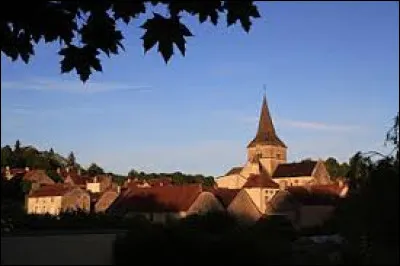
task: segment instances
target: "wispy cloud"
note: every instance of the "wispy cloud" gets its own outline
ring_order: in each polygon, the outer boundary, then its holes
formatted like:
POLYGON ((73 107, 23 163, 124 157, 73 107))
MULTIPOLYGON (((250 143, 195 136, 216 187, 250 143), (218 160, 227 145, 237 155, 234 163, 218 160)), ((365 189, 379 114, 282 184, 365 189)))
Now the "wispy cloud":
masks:
POLYGON ((35 116, 36 118, 45 117, 58 117, 66 114, 67 113, 79 113, 80 115, 84 114, 91 115, 101 115, 105 112, 104 108, 91 107, 83 106, 58 107, 48 108, 44 108, 40 107, 40 109, 36 107, 28 106, 11 106, 3 111, 13 114, 13 117, 20 116, 35 116))
POLYGON ((1 84, 2 89, 14 89, 27 90, 50 91, 60 91, 70 93, 96 93, 105 92, 126 90, 143 91, 148 91, 152 90, 152 87, 148 85, 136 84, 131 84, 115 82, 93 82, 89 81, 84 84, 80 80, 62 79, 52 79, 44 77, 34 77, 29 79, 14 81, 2 81, 1 84))
MULTIPOLYGON (((361 129, 361 126, 357 125, 335 124, 326 123, 313 121, 304 121, 288 119, 278 117, 272 120, 277 127, 288 128, 286 127, 318 131, 334 131, 347 132, 361 129)), ((226 111, 219 111, 214 113, 233 119, 238 122, 248 125, 258 125, 259 115, 248 115, 241 113, 237 111, 230 111, 224 110, 226 111)))
POLYGON ((309 121, 299 121, 283 119, 277 119, 277 124, 284 126, 297 128, 313 130, 330 131, 351 131, 355 130, 360 129, 360 126, 354 125, 349 125, 331 124, 319 122, 309 121))

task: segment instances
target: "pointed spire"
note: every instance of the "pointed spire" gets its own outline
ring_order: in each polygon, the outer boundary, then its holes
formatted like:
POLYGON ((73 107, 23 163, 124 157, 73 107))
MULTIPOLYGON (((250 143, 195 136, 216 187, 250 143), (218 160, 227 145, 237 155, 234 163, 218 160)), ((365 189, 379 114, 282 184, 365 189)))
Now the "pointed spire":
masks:
MULTIPOLYGON (((276 134, 275 130, 270 114, 266 99, 266 94, 264 91, 263 101, 262 104, 259 122, 257 133, 255 138, 249 143, 248 147, 254 146, 256 144, 265 144, 281 146, 286 147, 286 145, 280 140, 276 134)), ((264 90, 265 92, 265 84, 264 86, 264 90)))

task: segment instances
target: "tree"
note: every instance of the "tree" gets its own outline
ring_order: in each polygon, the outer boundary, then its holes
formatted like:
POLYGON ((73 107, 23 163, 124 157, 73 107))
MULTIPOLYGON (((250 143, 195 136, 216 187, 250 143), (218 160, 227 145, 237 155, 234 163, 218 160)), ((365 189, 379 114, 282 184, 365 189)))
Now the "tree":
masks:
POLYGON ((16 167, 21 168, 26 166, 26 163, 23 157, 23 154, 21 146, 21 142, 18 140, 17 140, 14 147, 13 158, 14 163, 13 167, 16 167))
POLYGON ((35 52, 35 47, 43 38, 46 43, 55 42, 60 44, 59 54, 61 58, 61 73, 66 73, 75 69, 80 78, 84 83, 88 79, 93 70, 102 72, 102 66, 98 57, 101 52, 108 56, 118 54, 120 49, 125 50, 122 42, 124 38, 122 31, 118 27, 121 22, 129 24, 137 20, 143 20, 141 27, 145 32, 142 38, 145 53, 158 43, 158 49, 167 64, 174 51, 174 44, 184 56, 186 49, 186 37, 193 36, 191 32, 181 21, 182 15, 194 17, 198 16, 199 22, 203 23, 209 19, 215 26, 219 21, 219 17, 226 13, 226 19, 228 27, 240 20, 242 28, 248 33, 252 24, 251 19, 260 17, 257 7, 250 1, 209 1, 205 2, 197 1, 97 1, 93 2, 77 1, 42 1, 37 3, 26 2, 23 7, 17 2, 12 2, 2 7, 1 38, 1 49, 2 53, 13 60, 22 59, 26 64, 35 52), (156 12, 151 12, 159 4, 164 7, 167 14, 164 16, 156 12))
POLYGON ((63 180, 57 172, 56 170, 52 169, 48 169, 46 172, 47 175, 56 183, 61 183, 63 180))
POLYGON ((76 159, 73 152, 70 152, 70 153, 67 160, 68 161, 67 164, 69 166, 75 166, 76 164, 76 159))
POLYGON ((395 152, 397 160, 399 159, 399 112, 398 112, 394 119, 394 121, 393 125, 390 129, 386 134, 385 144, 388 145, 392 145, 394 146, 393 151, 395 152))
POLYGON ((94 176, 104 174, 104 170, 96 164, 94 163, 92 163, 89 167, 87 171, 89 175, 90 176, 94 176))
POLYGON ((50 148, 49 153, 49 157, 52 158, 55 154, 53 148, 50 148))
POLYGON ((16 153, 21 152, 21 142, 18 140, 17 140, 14 147, 14 152, 16 153))
POLYGON ((133 176, 137 176, 138 174, 138 173, 135 169, 131 169, 128 173, 128 177, 133 176))
POLYGON ((339 175, 340 169, 340 165, 336 159, 332 157, 330 157, 325 161, 325 165, 331 177, 338 177, 339 175))
POLYGON ((1 148, 1 167, 10 166, 8 167, 13 167, 14 164, 13 159, 13 153, 12 148, 8 145, 4 146, 6 147, 1 148))

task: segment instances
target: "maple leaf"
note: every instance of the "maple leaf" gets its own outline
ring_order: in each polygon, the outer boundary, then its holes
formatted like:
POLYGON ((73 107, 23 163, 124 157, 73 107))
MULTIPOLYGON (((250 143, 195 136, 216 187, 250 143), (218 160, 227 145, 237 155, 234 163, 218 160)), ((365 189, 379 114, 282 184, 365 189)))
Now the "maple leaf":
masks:
POLYGON ((180 51, 182 55, 185 55, 185 47, 186 41, 184 37, 193 36, 189 29, 183 24, 179 20, 179 16, 175 16, 170 18, 166 18, 161 15, 157 13, 154 13, 154 17, 148 20, 140 26, 147 31, 145 33, 141 38, 143 43, 145 53, 153 47, 158 42, 158 50, 163 57, 166 63, 168 62, 171 57, 173 53, 173 43, 177 46, 180 51))
POLYGON ((86 45, 82 47, 78 47, 74 45, 70 45, 60 50, 59 54, 65 57, 61 61, 61 73, 65 73, 69 72, 75 68, 77 73, 82 81, 85 82, 87 81, 91 73, 91 68, 97 71, 103 71, 101 66, 100 61, 97 57, 99 53, 96 48, 86 45))
POLYGON ((252 2, 253 1, 225 1, 224 6, 227 10, 227 22, 228 26, 232 25, 233 24, 239 19, 243 28, 246 32, 249 32, 252 22, 250 21, 250 17, 258 18, 261 16, 260 15, 257 8, 252 2))

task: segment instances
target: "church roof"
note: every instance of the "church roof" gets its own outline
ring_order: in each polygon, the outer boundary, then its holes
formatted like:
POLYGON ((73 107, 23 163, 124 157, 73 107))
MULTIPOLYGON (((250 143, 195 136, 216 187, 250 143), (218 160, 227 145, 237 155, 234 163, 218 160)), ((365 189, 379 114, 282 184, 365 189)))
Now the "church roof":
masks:
POLYGON ((224 188, 204 187, 203 190, 206 191, 213 193, 216 198, 221 202, 224 207, 228 207, 229 205, 240 191, 240 189, 232 189, 224 188))
POLYGON ((234 167, 226 173, 225 176, 229 175, 238 174, 242 171, 243 167, 234 167))
POLYGON ((282 142, 284 141, 280 140, 275 131, 275 130, 270 114, 267 104, 266 98, 264 94, 259 122, 258 129, 257 133, 254 139, 249 143, 247 147, 253 147, 257 144, 263 144, 274 145, 284 147, 286 148, 286 145, 282 142))
POLYGON ((311 176, 314 169, 317 163, 316 161, 302 161, 304 162, 296 163, 291 163, 279 164, 274 172, 272 176, 274 178, 295 177, 304 176, 311 176))
POLYGON ((261 169, 260 174, 253 174, 248 177, 247 181, 244 185, 243 187, 247 188, 256 187, 260 188, 261 187, 275 188, 279 188, 279 185, 272 180, 269 174, 261 169))

